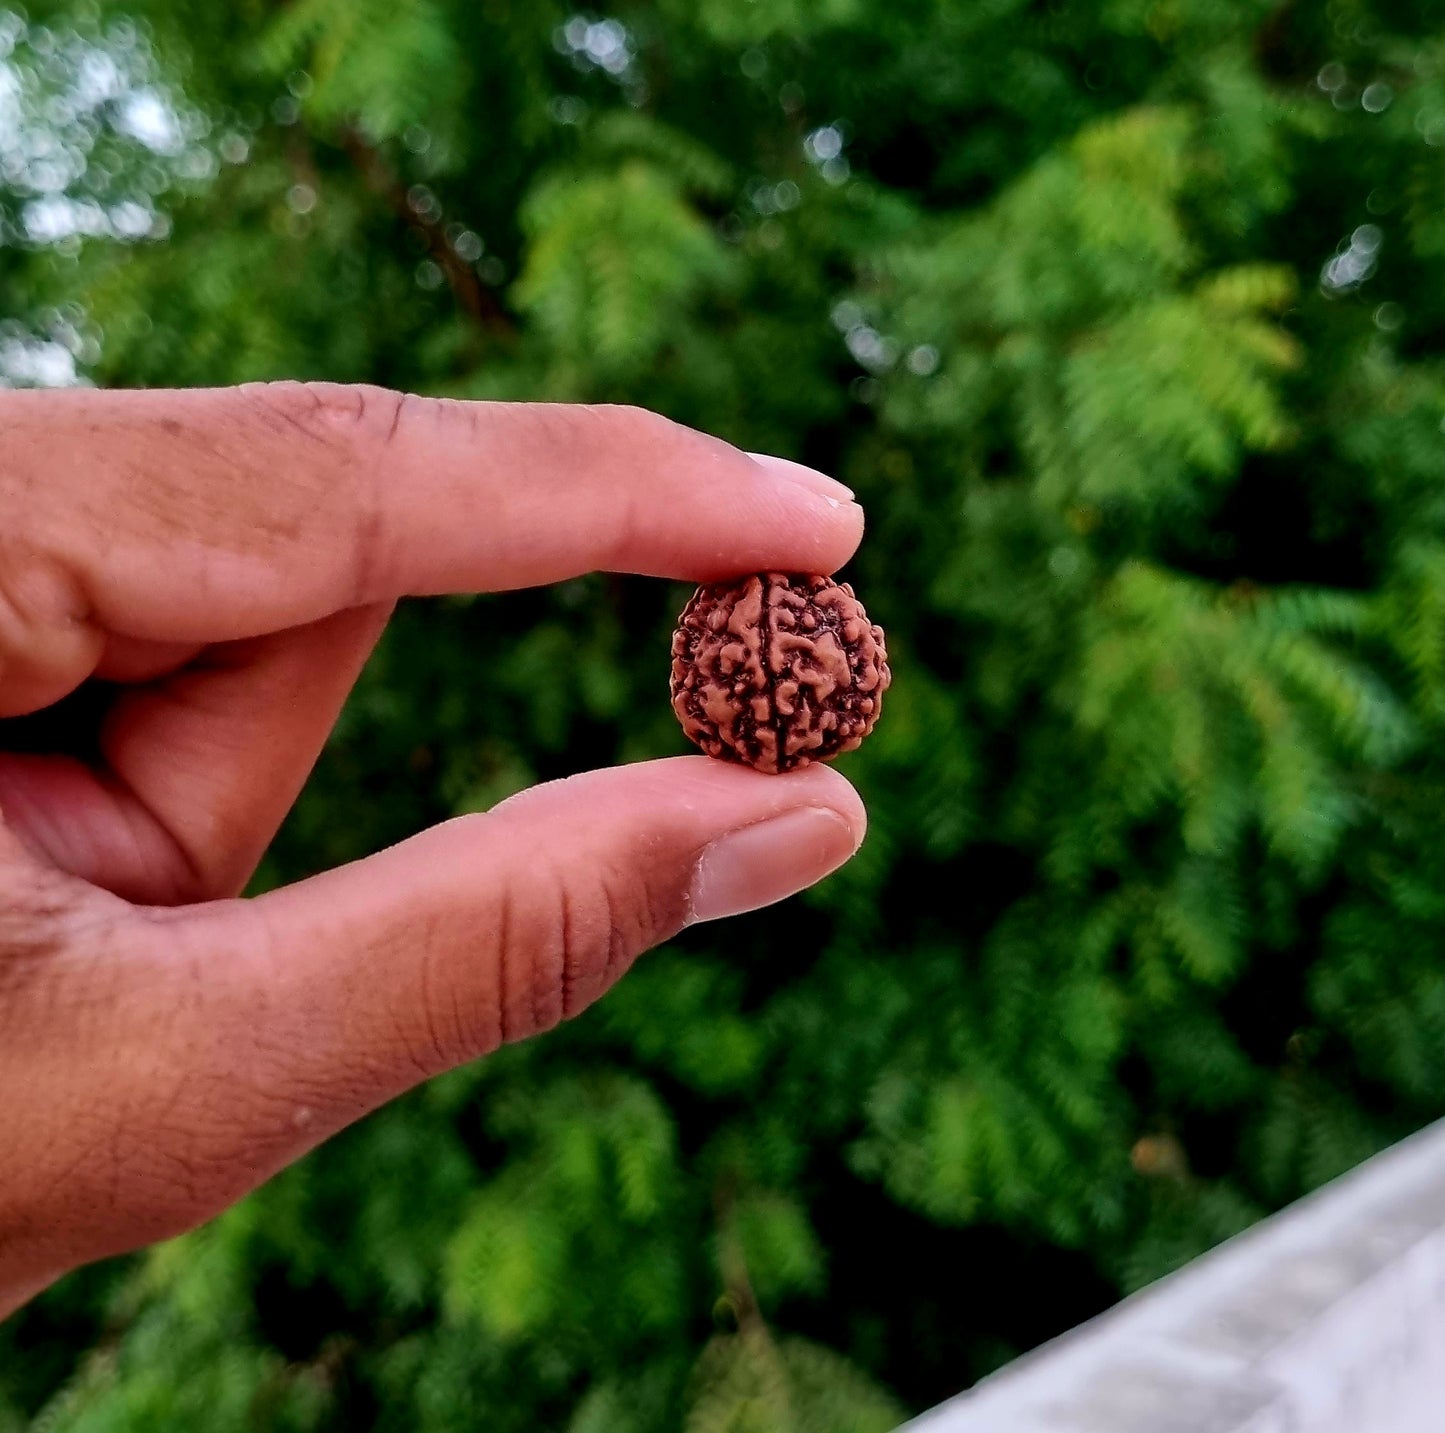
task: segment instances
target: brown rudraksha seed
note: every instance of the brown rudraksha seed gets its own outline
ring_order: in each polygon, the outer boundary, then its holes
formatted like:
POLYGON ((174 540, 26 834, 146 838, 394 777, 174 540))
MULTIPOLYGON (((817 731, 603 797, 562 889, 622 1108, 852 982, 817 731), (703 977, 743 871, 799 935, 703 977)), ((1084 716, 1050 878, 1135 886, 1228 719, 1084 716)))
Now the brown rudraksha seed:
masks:
POLYGON ((687 736, 709 756, 742 762, 770 775, 788 771, 856 749, 875 724, 891 677, 882 629, 871 623, 850 586, 825 577, 768 572, 726 583, 700 587, 685 607, 672 640, 672 704, 687 736))

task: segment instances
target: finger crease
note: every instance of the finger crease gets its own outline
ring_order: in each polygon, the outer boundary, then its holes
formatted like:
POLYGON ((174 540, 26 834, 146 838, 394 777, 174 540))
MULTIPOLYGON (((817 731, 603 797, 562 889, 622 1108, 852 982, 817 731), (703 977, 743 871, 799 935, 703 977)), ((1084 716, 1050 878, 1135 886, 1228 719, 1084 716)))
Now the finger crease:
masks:
POLYGON ((574 948, 575 935, 573 929, 570 892, 564 881, 560 891, 561 933, 561 959, 559 975, 562 1017, 567 1019, 573 1012, 573 987, 575 975, 574 968, 579 955, 574 948))

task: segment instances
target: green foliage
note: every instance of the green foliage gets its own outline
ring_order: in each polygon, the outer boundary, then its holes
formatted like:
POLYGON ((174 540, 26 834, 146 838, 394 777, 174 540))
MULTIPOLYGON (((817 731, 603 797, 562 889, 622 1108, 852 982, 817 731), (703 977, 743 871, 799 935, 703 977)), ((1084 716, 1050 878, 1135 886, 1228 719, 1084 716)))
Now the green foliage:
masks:
POLYGON ((615 173, 563 172, 537 184, 520 217, 531 242, 527 264, 513 289, 513 300, 545 339, 569 353, 589 355, 596 381, 627 380, 658 359, 673 331, 685 324, 707 292, 720 286, 735 267, 721 242, 689 204, 668 172, 636 158, 623 162, 615 173))
POLYGON ((457 103, 465 85, 457 39, 441 7, 428 0, 412 0, 400 25, 394 0, 357 0, 342 6, 331 0, 298 0, 279 15, 265 31, 254 51, 256 67, 265 76, 297 71, 307 73, 304 108, 308 117, 322 124, 358 124, 380 140, 400 135, 408 124, 421 122, 457 103))
POLYGON ((474 1195, 448 1245, 442 1285, 443 1308, 453 1317, 470 1320, 502 1343, 544 1337, 556 1344, 574 1332, 581 1339, 599 1321, 619 1321, 633 1335, 669 1326, 686 1317, 684 1271, 665 1232, 678 1181, 673 1119, 646 1083, 627 1076, 592 1076, 538 1089, 520 1086, 500 1096, 490 1111, 494 1132, 518 1147, 518 1153, 501 1174, 474 1195))
POLYGON ((903 1419, 903 1410, 830 1349, 795 1338, 778 1345, 756 1331, 717 1339, 704 1351, 695 1374, 695 1385, 683 1429, 685 1433, 887 1433, 903 1419))
MULTIPOLYGON (((237 0, 33 0, 27 24, 0 6, 0 380, 210 385, 285 375, 373 381, 452 396, 630 402, 837 473, 866 503, 870 535, 848 574, 889 633, 897 680, 877 735, 843 766, 870 802, 870 839, 844 873, 780 909, 685 933, 576 1023, 440 1080, 350 1130, 199 1233, 65 1282, 0 1331, 0 1431, 220 1428, 783 1433, 886 1429, 1445 1111, 1445 45, 1404 0, 1280 7, 1261 0, 1114 0, 1097 7, 1000 0, 668 0, 575 14, 549 0, 237 0)), ((668 636, 684 590, 601 575, 540 592, 404 606, 257 884, 293 879, 568 771, 681 750, 665 691, 668 636)))

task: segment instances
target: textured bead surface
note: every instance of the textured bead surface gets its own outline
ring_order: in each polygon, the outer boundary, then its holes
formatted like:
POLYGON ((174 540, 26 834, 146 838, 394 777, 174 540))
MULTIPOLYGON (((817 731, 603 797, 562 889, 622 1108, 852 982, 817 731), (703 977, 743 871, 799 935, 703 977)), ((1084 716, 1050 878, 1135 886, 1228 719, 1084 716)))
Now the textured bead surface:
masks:
POLYGON ((891 677, 882 630, 871 623, 850 586, 825 577, 768 572, 729 583, 700 587, 684 609, 673 639, 671 688, 674 709, 687 736, 708 755, 743 762, 772 775, 855 750, 876 723, 891 677))

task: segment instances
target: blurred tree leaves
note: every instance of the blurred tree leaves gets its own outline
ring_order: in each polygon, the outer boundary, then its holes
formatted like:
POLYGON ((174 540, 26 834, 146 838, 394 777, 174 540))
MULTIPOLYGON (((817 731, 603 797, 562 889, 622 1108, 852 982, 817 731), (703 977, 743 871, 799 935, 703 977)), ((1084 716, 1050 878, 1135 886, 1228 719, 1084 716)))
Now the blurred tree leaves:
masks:
MULTIPOLYGON (((0 1331, 0 1429, 286 1428, 880 1431, 1445 1112, 1445 768, 1445 46, 1418 5, 1116 0, 1102 7, 942 0, 664 0, 575 13, 551 0, 238 0, 41 0, 0 10, 0 381, 202 385, 287 375, 373 381, 452 396, 638 402, 744 445, 816 462, 856 487, 870 534, 848 574, 888 630, 897 678, 880 731, 845 767, 870 802, 870 840, 845 872, 777 910, 684 934, 578 1022, 420 1090, 339 1137, 202 1232, 63 1283, 0 1331)), ((668 637, 683 589, 598 575, 546 591, 403 606, 257 884, 293 879, 570 770, 682 749, 665 697, 668 637)))

